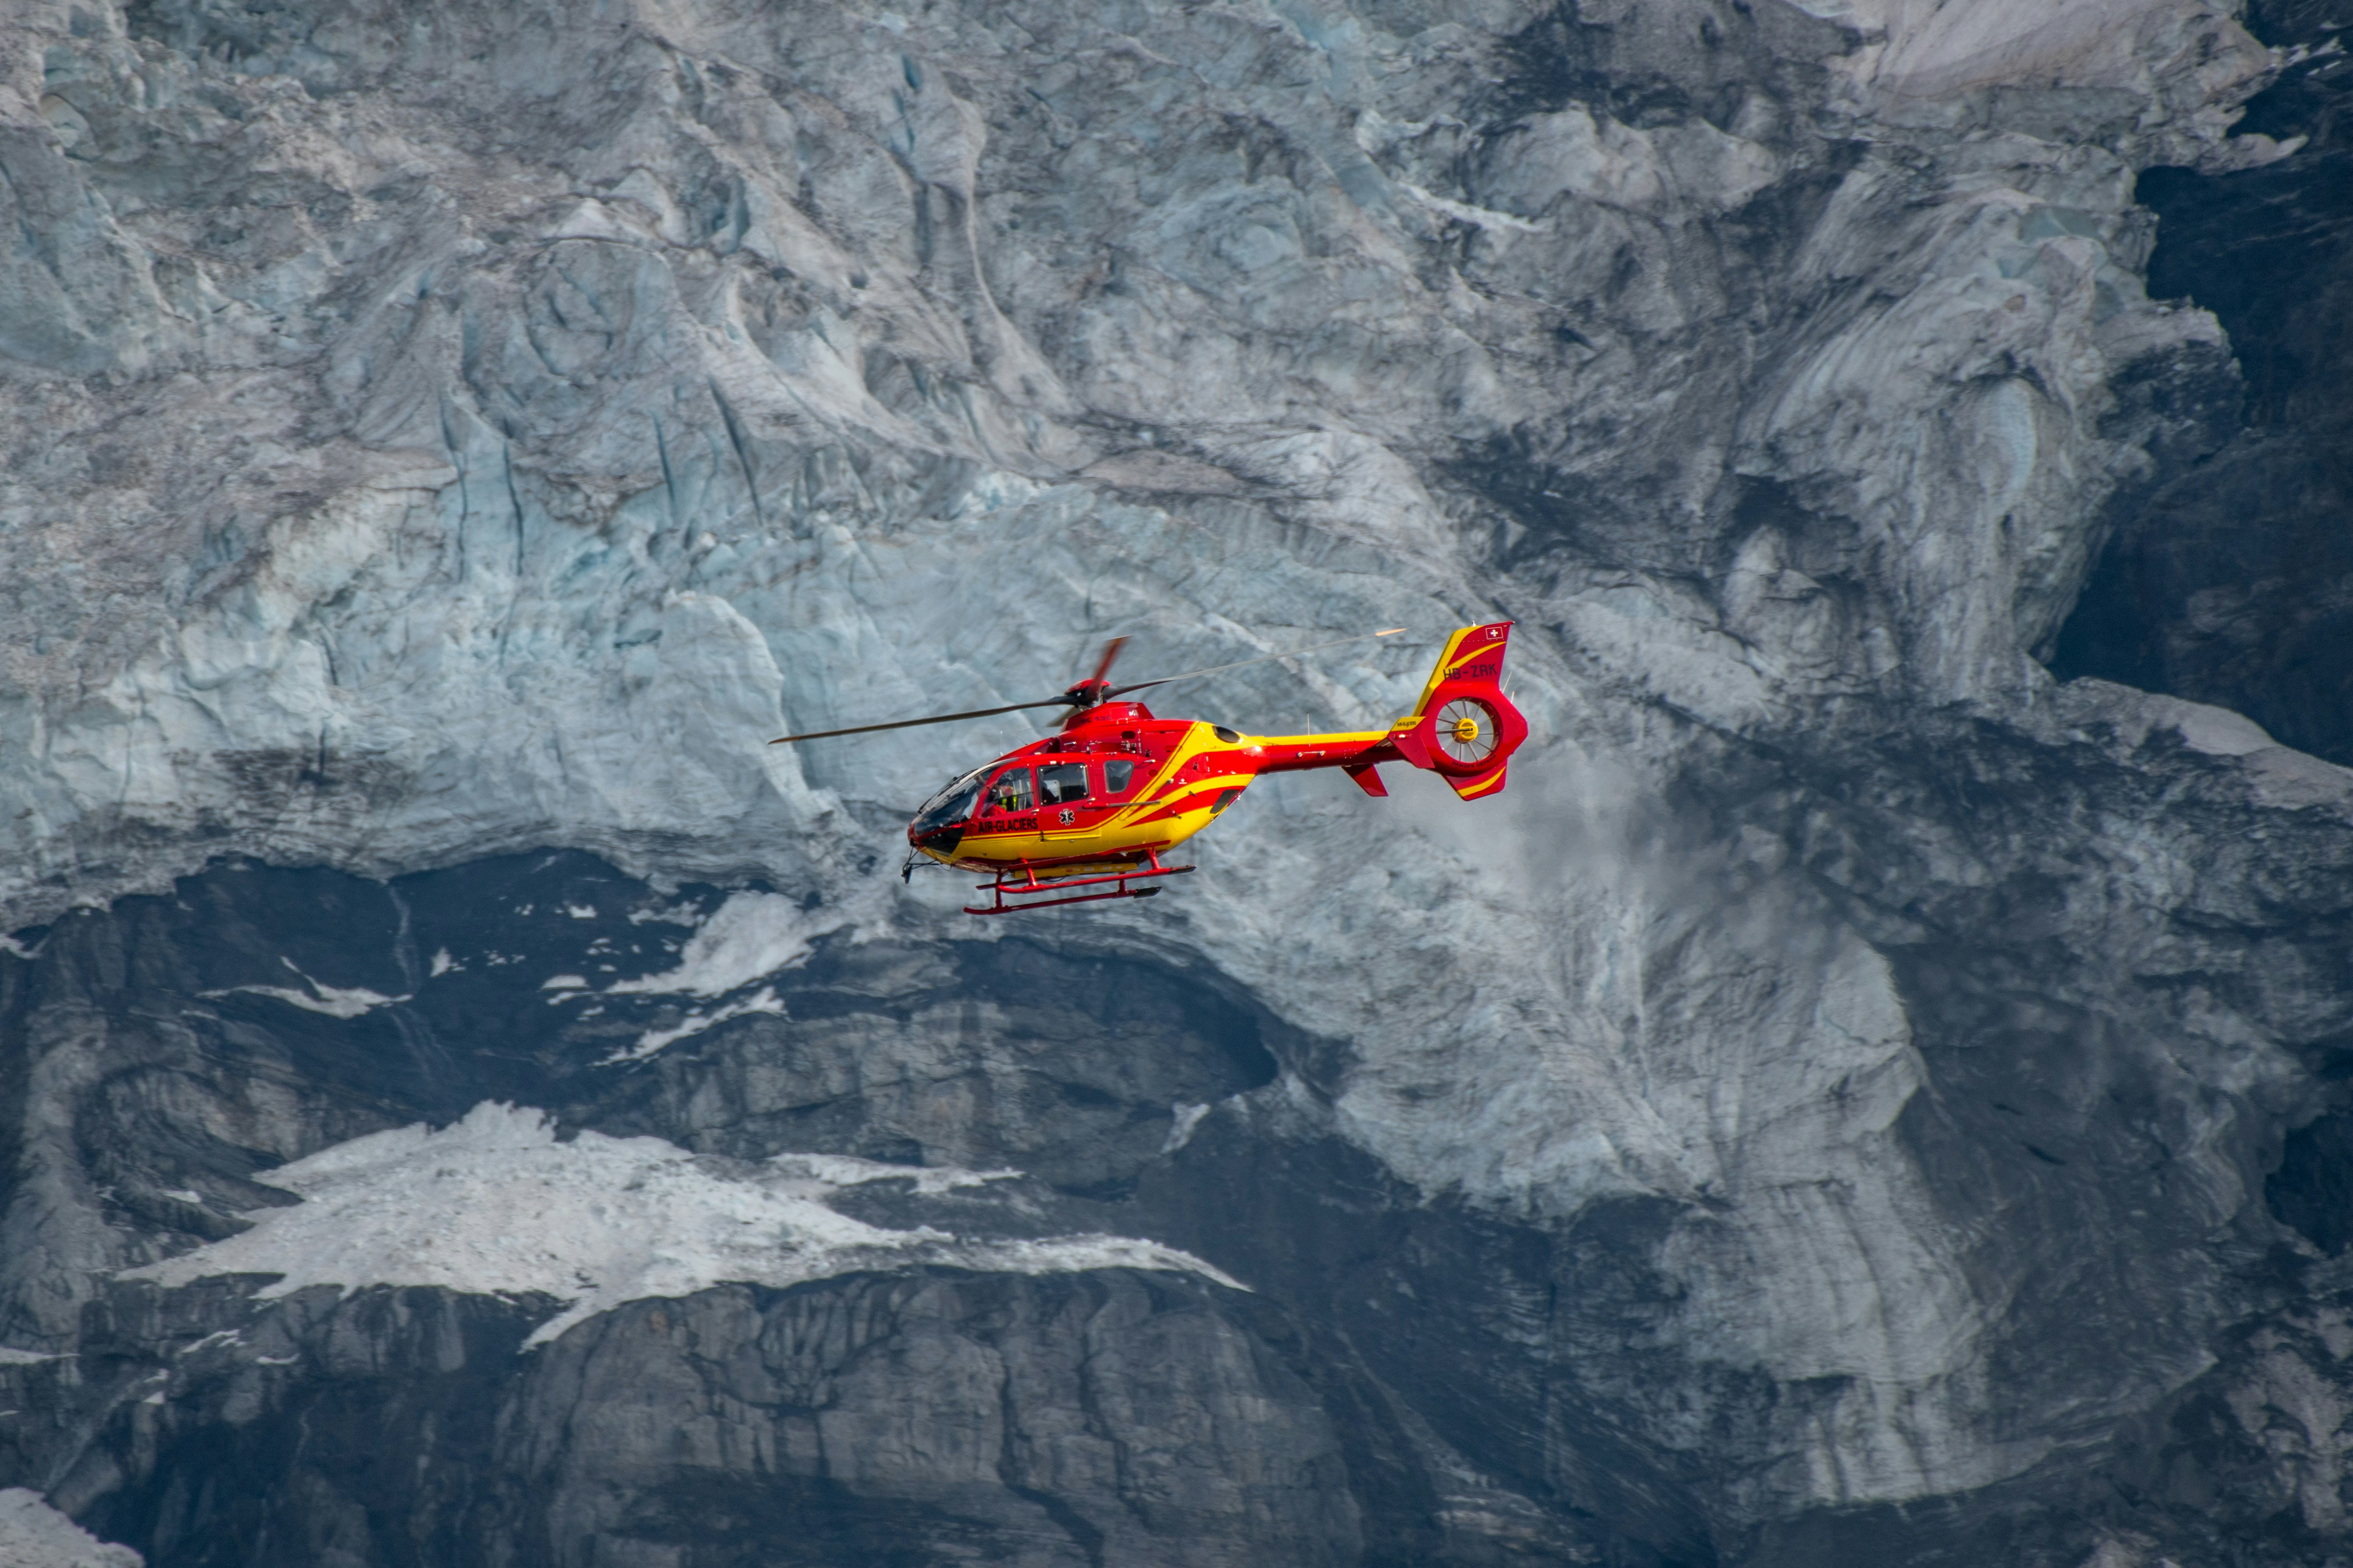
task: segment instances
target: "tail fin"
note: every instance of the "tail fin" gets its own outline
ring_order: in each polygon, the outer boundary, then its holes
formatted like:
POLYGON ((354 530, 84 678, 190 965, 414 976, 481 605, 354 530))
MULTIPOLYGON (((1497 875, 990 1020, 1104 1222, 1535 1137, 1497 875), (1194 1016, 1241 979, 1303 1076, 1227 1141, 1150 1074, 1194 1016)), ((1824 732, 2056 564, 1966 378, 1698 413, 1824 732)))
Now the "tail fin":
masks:
POLYGON ((1513 622, 1463 627, 1453 633, 1438 660, 1413 713, 1393 724, 1388 739, 1400 756, 1413 766, 1437 772, 1466 801, 1502 792, 1508 759, 1528 734, 1525 718, 1501 691, 1500 677, 1513 622))

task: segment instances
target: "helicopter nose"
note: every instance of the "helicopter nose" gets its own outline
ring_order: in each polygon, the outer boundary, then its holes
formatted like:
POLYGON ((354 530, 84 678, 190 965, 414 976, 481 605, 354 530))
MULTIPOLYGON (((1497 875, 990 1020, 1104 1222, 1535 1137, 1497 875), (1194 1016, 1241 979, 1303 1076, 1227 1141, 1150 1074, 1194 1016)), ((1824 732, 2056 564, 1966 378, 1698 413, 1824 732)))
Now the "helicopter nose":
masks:
POLYGON ((907 834, 912 846, 944 854, 953 852, 958 846, 964 834, 965 824, 959 822, 921 832, 912 824, 907 834))

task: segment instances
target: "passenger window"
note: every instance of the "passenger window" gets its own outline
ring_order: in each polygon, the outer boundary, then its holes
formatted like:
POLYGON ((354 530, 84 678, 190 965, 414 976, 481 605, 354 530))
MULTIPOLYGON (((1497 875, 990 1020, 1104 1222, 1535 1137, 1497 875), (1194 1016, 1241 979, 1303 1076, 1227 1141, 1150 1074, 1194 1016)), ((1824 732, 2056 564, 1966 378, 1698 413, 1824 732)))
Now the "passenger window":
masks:
POLYGON ((1044 765, 1038 770, 1039 792, 1044 805, 1068 805, 1084 801, 1087 796, 1086 769, 1082 762, 1044 765))
POLYGON ((1103 764, 1106 794, 1115 797, 1125 794, 1131 785, 1134 766, 1133 763, 1124 760, 1111 760, 1103 764))
POLYGON ((998 776, 988 785, 987 799, 992 811, 1002 813, 1017 813, 1030 810, 1034 804, 1030 771, 1026 767, 1011 769, 998 776))

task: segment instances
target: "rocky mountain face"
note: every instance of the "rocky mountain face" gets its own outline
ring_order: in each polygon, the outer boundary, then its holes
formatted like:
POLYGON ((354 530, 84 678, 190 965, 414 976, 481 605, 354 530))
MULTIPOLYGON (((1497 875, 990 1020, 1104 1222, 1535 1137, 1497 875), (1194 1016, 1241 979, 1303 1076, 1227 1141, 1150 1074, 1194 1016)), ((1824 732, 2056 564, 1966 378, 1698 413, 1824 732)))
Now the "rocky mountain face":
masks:
POLYGON ((2289 744, 2339 763, 2353 763, 2353 686, 2348 686, 2347 640, 2353 625, 2353 563, 2344 521, 2353 502, 2342 455, 2353 435, 2353 408, 2332 369, 2353 342, 2353 300, 2348 300, 2348 221, 2353 215, 2353 130, 2347 123, 2353 86, 2324 6, 2267 3, 2252 18, 2289 60, 2275 84, 2252 102, 2240 128, 2297 142, 2294 157, 2219 180, 2180 168, 2151 169, 2140 181, 2140 199, 2160 216, 2159 241, 2147 273, 2153 293, 2192 298, 2226 327, 2245 380, 2239 416, 2225 444, 2117 520, 2116 536, 2059 645, 2052 668, 2063 676, 2088 673, 2236 709, 2289 744))
POLYGON ((1403 1564, 2327 1564, 2353 1556, 2353 709, 2347 705, 2346 58, 2326 6, 2158 0, 1525 0, 966 5, 5 0, 0 89, 0 1558, 69 1565, 1403 1564), (1117 634, 1139 679, 1396 625, 1420 634, 1182 688, 1160 705, 1266 730, 1382 723, 1409 704, 1446 628, 1515 619, 1511 690, 1536 726, 1503 797, 1468 806, 1417 774, 1379 802, 1312 774, 1257 785, 1167 897, 982 922, 952 876, 898 877, 905 812, 946 775, 1033 733, 1023 718, 769 751, 769 735, 1056 692, 1117 634))

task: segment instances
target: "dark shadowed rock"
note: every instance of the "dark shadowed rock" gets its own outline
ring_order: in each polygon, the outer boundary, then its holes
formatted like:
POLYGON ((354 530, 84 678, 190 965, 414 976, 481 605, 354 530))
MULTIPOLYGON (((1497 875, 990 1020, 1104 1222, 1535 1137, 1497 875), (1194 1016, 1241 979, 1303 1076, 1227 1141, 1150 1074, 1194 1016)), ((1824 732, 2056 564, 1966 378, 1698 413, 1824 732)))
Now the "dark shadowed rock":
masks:
MULTIPOLYGON (((2244 382, 2239 428, 2125 513, 2056 649, 2055 671, 2095 675, 2242 710, 2290 746, 2353 764, 2353 401, 2340 369, 2353 352, 2353 74, 2327 55, 2289 67, 2278 83, 2251 102, 2242 130, 2301 143, 2292 155, 2253 170, 2205 175, 2186 168, 2157 168, 2141 176, 2139 195, 2161 223, 2148 276, 2152 294, 2187 299, 2214 312, 2228 331, 2244 382)), ((2266 41, 2285 47, 2324 48, 2339 30, 2324 7, 2265 3, 2251 8, 2250 22, 2266 41)))

